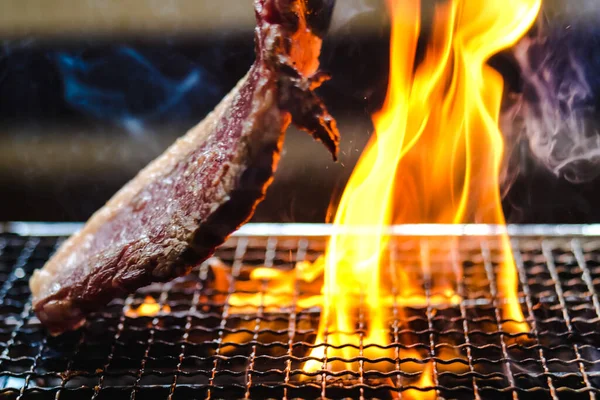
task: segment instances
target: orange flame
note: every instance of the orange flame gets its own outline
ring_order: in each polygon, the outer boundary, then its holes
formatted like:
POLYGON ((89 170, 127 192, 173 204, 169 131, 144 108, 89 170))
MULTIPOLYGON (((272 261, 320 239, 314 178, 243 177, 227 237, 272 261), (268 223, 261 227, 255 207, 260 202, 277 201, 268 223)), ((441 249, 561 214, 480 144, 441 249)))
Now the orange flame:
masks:
MULTIPOLYGON (((416 387, 421 388, 431 388, 435 386, 433 377, 434 371, 432 362, 428 362, 425 367, 420 376, 418 380, 415 384, 416 387)), ((405 391, 403 398, 407 400, 433 400, 437 398, 435 390, 422 391, 412 388, 405 391)))
POLYGON ((127 309, 125 314, 129 317, 150 316, 154 316, 161 312, 161 311, 167 313, 171 311, 169 305, 164 305, 162 306, 158 303, 155 300, 152 296, 146 296, 143 303, 138 306, 135 310, 131 308, 127 309))
MULTIPOLYGON (((316 347, 310 355, 319 358, 337 356, 348 358, 358 356, 353 345, 389 344, 389 309, 382 300, 389 296, 390 286, 382 276, 382 258, 389 239, 384 228, 393 223, 472 223, 505 224, 499 189, 500 166, 503 150, 503 139, 498 124, 504 79, 486 63, 491 56, 513 45, 534 22, 542 0, 507 0, 503 1, 453 0, 435 5, 433 28, 423 60, 415 67, 415 57, 420 30, 420 2, 412 0, 387 0, 392 20, 389 86, 384 106, 373 118, 375 132, 352 174, 340 201, 334 221, 335 226, 363 227, 362 231, 343 232, 332 235, 326 251, 322 314, 316 342, 343 346, 339 349, 316 347), (359 338, 352 334, 360 324, 366 325, 366 334, 359 338)), ((508 237, 505 233, 501 238, 502 258, 498 278, 497 296, 503 300, 503 319, 517 321, 506 328, 521 332, 528 329, 517 298, 518 280, 508 237)), ((424 289, 400 271, 401 294, 423 294, 424 289)), ((305 370, 314 371, 323 368, 323 361, 311 360, 305 364, 305 370)), ((450 298, 454 298, 452 287, 436 288, 450 298)), ((425 255, 422 261, 423 273, 432 273, 425 255)), ((351 366, 328 364, 328 370, 351 366)))

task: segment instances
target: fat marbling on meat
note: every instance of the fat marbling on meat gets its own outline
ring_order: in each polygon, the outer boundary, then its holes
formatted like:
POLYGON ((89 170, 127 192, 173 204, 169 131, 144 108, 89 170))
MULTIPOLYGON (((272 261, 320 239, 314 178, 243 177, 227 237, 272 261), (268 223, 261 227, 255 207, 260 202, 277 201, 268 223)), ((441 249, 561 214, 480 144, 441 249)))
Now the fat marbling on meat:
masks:
POLYGON ((326 30, 333 6, 332 0, 254 0, 257 23, 255 34, 256 60, 247 74, 208 116, 138 174, 93 215, 82 229, 64 243, 42 269, 35 272, 30 281, 35 314, 53 335, 78 328, 85 322, 86 315, 102 307, 112 299, 154 282, 167 281, 186 273, 197 263, 207 258, 232 232, 249 219, 272 179, 280 154, 284 133, 290 122, 307 131, 326 146, 335 158, 337 154, 339 136, 334 119, 329 115, 321 101, 313 91, 326 78, 318 70, 322 34, 326 30))

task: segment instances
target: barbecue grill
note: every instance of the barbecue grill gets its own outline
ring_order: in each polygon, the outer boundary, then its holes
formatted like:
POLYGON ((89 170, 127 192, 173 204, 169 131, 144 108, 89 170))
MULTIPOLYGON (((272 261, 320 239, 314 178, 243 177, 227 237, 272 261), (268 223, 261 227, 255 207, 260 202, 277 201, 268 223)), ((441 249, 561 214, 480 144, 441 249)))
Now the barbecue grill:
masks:
MULTIPOLYGON (((508 226, 519 275, 519 301, 532 331, 517 334, 505 331, 500 311, 503 302, 496 295, 495 269, 499 262, 497 235, 505 228, 483 225, 428 226, 424 225, 391 227, 390 259, 401 259, 408 268, 420 269, 419 253, 428 252, 430 260, 444 260, 464 269, 454 288, 463 300, 456 304, 431 304, 431 277, 426 272, 419 283, 426 294, 426 306, 403 307, 405 318, 399 319, 397 311, 389 324, 392 343, 385 347, 396 356, 371 359, 363 355, 362 345, 356 349, 358 356, 346 361, 359 367, 353 370, 333 372, 327 365, 340 357, 320 359, 322 370, 306 373, 302 368, 314 343, 320 309, 295 307, 299 299, 309 294, 297 290, 279 303, 277 311, 266 300, 250 312, 239 313, 229 302, 238 281, 248 280, 248 271, 259 266, 289 270, 300 260, 314 261, 322 252, 333 226, 293 224, 247 224, 216 252, 231 278, 226 291, 215 289, 212 262, 205 262, 187 276, 166 284, 154 284, 123 299, 115 299, 106 309, 91 316, 82 329, 56 337, 48 336, 32 312, 28 280, 33 270, 42 266, 66 235, 80 226, 76 224, 57 224, 6 223, 0 233, 0 383, 0 399, 245 398, 414 398, 416 391, 447 399, 515 399, 542 398, 595 399, 600 392, 600 226, 508 226), (415 385, 423 369, 408 366, 432 364, 432 385, 415 385), (152 315, 138 315, 134 311, 151 296, 159 309, 152 315), (400 356, 404 349, 416 349, 421 358, 405 359, 400 356)), ((255 289, 267 299, 264 285, 255 289)))

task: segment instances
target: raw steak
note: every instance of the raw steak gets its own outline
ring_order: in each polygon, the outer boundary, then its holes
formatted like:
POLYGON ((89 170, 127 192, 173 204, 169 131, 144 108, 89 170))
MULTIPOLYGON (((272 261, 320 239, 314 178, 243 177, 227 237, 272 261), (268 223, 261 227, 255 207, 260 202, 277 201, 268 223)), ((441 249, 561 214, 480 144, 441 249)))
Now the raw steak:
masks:
POLYGON ((36 271, 30 281, 34 311, 53 336, 83 325, 87 314, 100 308, 114 298, 156 281, 167 281, 188 272, 192 266, 205 259, 235 230, 249 219, 272 179, 279 158, 284 132, 291 121, 324 143, 335 158, 338 146, 338 134, 335 122, 313 91, 324 80, 324 75, 317 72, 322 33, 327 29, 334 1, 322 0, 255 0, 257 27, 255 32, 256 60, 248 73, 207 117, 150 164, 125 186, 102 208, 94 214, 81 231, 67 240, 41 270, 36 271))

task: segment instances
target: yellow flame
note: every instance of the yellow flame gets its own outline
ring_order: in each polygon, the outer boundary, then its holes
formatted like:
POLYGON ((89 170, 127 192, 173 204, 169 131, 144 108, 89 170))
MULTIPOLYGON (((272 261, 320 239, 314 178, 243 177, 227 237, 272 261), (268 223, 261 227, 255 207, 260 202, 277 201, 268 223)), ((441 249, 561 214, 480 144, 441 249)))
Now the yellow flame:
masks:
MULTIPOLYGON (((433 363, 431 361, 427 363, 418 380, 415 384, 416 387, 423 388, 431 388, 435 386, 433 376, 434 372, 433 367, 433 363)), ((421 391, 416 389, 408 389, 403 393, 403 398, 407 400, 432 400, 437 398, 436 391, 434 390, 421 391)))
MULTIPOLYGON (((335 233, 329 241, 325 259, 323 307, 316 343, 328 343, 338 346, 349 345, 389 344, 389 310, 384 301, 391 289, 387 279, 382 279, 382 258, 389 239, 384 228, 393 223, 472 223, 505 224, 499 189, 500 166, 503 150, 503 139, 498 124, 504 79, 486 63, 491 56, 513 45, 530 27, 539 11, 541 0, 455 0, 437 4, 434 11, 433 28, 423 60, 415 67, 415 57, 420 30, 420 2, 413 0, 387 0, 392 20, 389 88, 383 107, 373 118, 375 132, 352 174, 339 203, 334 221, 335 226, 370 227, 361 233, 335 233), (352 334, 361 323, 367 334, 359 338, 352 334)), ((523 331, 527 329, 517 297, 517 277, 508 237, 504 234, 501 239, 501 263, 498 275, 498 295, 506 304, 503 308, 503 318, 520 321, 509 326, 512 330, 523 331)), ((338 356, 346 358, 357 356, 355 347, 329 348, 316 347, 310 355, 320 358, 338 356)), ((423 295, 424 288, 402 271, 398 271, 398 279, 403 285, 401 294, 423 295)), ((425 251, 421 258, 423 274, 435 275, 439 271, 432 271, 425 251)), ((304 370, 315 371, 323 367, 323 361, 306 362, 304 370)), ((452 299, 454 294, 450 286, 444 284, 436 289, 452 299)), ((328 369, 351 367, 339 363, 326 365, 328 369)))
POLYGON ((138 307, 134 309, 132 308, 127 309, 125 314, 129 317, 150 316, 154 316, 162 311, 166 313, 170 312, 170 308, 167 304, 162 306, 156 302, 154 298, 150 296, 146 296, 143 303, 138 307))

